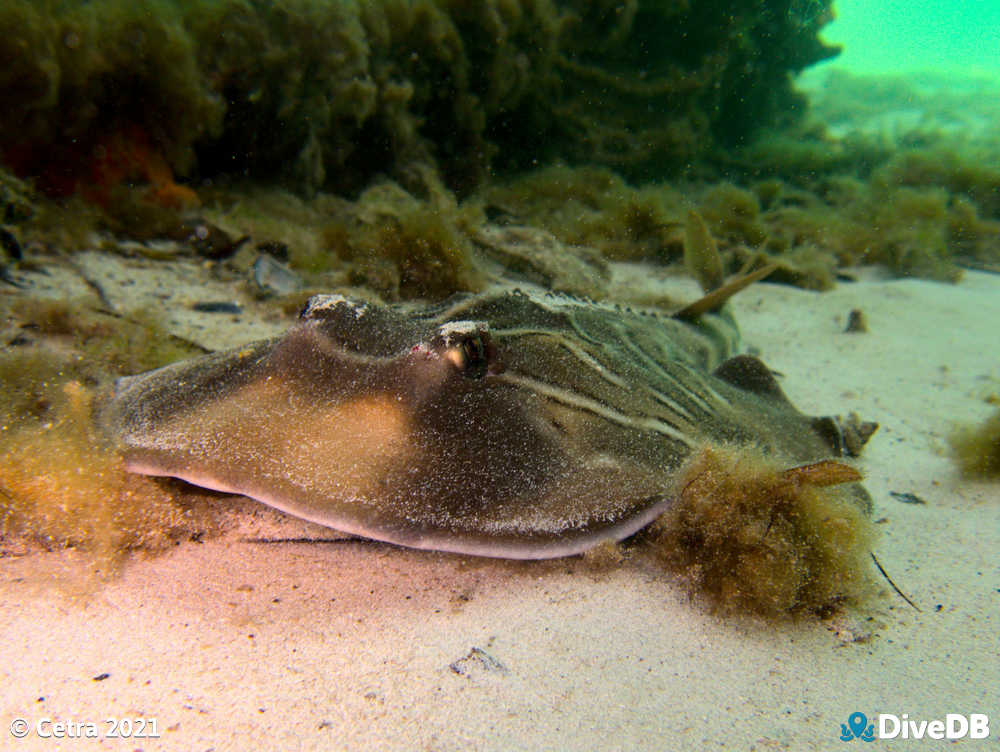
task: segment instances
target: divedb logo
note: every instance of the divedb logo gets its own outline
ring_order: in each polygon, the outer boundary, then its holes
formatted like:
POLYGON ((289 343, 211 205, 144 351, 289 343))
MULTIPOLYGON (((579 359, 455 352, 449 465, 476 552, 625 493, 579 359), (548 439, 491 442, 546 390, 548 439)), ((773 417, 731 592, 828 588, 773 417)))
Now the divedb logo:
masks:
POLYGON ((848 718, 847 723, 841 724, 840 739, 848 743, 856 739, 866 742, 873 742, 876 738, 884 740, 901 739, 909 740, 932 739, 984 739, 990 736, 989 719, 987 715, 978 713, 966 714, 948 713, 943 719, 919 720, 910 719, 908 714, 897 715, 886 713, 877 714, 877 723, 869 723, 867 716, 860 712, 854 712, 848 718))

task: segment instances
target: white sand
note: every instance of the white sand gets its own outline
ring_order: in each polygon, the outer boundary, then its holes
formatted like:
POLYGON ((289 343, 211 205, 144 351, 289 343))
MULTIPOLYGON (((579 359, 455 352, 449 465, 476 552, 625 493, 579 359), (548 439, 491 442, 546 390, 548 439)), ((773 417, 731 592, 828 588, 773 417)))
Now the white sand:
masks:
MULTIPOLYGON (((782 623, 714 617, 649 564, 628 563, 616 571, 596 575, 578 560, 512 563, 405 550, 368 542, 259 544, 237 537, 183 546, 162 557, 134 561, 113 581, 81 594, 36 583, 50 567, 73 569, 62 557, 0 559, 0 749, 90 749, 87 740, 11 739, 6 728, 14 717, 98 722, 107 717, 156 717, 161 738, 102 746, 144 750, 309 749, 728 749, 851 749, 838 740, 840 725, 855 710, 929 720, 951 713, 989 712, 993 739, 971 747, 996 749, 1000 727, 999 621, 1000 484, 961 482, 941 450, 953 420, 982 420, 992 409, 983 398, 1000 394, 1000 277, 970 272, 958 286, 919 281, 861 282, 822 294, 758 284, 735 303, 745 339, 782 378, 788 397, 807 414, 855 411, 882 424, 862 461, 883 533, 877 554, 895 580, 923 609, 919 614, 890 592, 860 612, 825 622, 782 623), (871 333, 842 334, 848 310, 864 308, 871 333), (924 506, 899 503, 888 491, 910 491, 927 500, 924 506)), ((912 747, 942 750, 948 742, 924 740, 912 747)), ((863 749, 886 749, 906 743, 878 741, 863 749)))

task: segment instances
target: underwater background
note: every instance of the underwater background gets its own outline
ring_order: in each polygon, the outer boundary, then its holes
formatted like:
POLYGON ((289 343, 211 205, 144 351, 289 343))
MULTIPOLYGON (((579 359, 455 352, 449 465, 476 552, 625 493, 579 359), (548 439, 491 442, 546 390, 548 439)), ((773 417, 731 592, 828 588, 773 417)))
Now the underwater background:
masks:
POLYGON ((908 3, 889 0, 839 0, 834 5, 837 17, 823 32, 823 38, 844 48, 835 65, 855 73, 884 74, 923 72, 951 73, 957 77, 982 76, 997 77, 1000 73, 1000 6, 991 2, 972 3, 955 0, 914 0, 908 3))
MULTIPOLYGON (((668 738, 663 723, 698 729, 720 707, 718 675, 734 672, 730 716, 748 719, 739 742, 791 749, 832 740, 849 713, 906 693, 926 718, 996 702, 995 682, 996 478, 1000 476, 1000 377, 991 348, 1000 244, 1000 7, 996 2, 853 0, 229 0, 0 0, 0 586, 0 655, 7 656, 2 712, 34 713, 47 696, 69 718, 81 707, 167 707, 132 675, 188 688, 170 720, 187 749, 225 727, 235 748, 290 696, 318 698, 281 740, 312 749, 301 732, 342 728, 356 748, 375 742, 363 723, 387 733, 398 747, 460 748, 448 735, 469 723, 469 740, 481 740, 499 698, 514 696, 524 734, 538 728, 536 686, 586 722, 600 696, 621 738, 639 745, 668 738), (793 592, 777 606, 743 595, 711 601, 691 571, 670 574, 611 550, 606 561, 543 565, 486 564, 387 548, 310 547, 232 499, 129 473, 92 417, 114 379, 282 333, 313 293, 335 292, 376 303, 417 305, 503 283, 670 313, 699 295, 685 262, 685 229, 692 214, 702 218, 728 277, 774 264, 767 280, 734 299, 747 342, 787 359, 778 369, 804 409, 864 409, 881 422, 865 469, 876 506, 870 525, 879 526, 892 573, 925 609, 916 615, 881 583, 862 550, 865 583, 882 592, 846 592, 836 570, 822 608, 793 592), (252 672, 260 700, 242 707, 241 687, 209 673, 230 660, 252 672), (46 628, 52 584, 68 604, 64 631, 46 628), (205 661, 171 639, 191 624, 205 661), (761 713, 758 689, 788 711, 761 713), (302 659, 307 679, 274 675, 302 659), (244 540, 269 535, 293 541, 268 548, 244 540), (912 668, 911 642, 936 668, 912 668), (80 645, 86 672, 69 674, 70 658, 80 645), (442 721, 439 685, 457 710, 442 721), (161 638, 127 651, 136 632, 161 638), (153 604, 124 616, 130 601, 153 604), (622 591, 634 611, 621 619, 622 591)), ((569 748, 592 748, 601 735, 582 722, 569 748)), ((723 725, 701 738, 725 746, 723 725)))
MULTIPOLYGON (((393 301, 480 288, 485 279, 470 236, 487 221, 539 224, 561 240, 596 250, 600 261, 642 260, 670 266, 680 260, 679 221, 692 205, 707 219, 732 272, 757 252, 778 260, 777 280, 818 289, 830 287, 838 267, 879 262, 897 273, 955 280, 962 266, 995 264, 997 256, 996 29, 994 4, 890 4, 801 0, 688 3, 537 0, 531 2, 337 1, 162 0, 152 3, 5 0, 0 19, 11 32, 0 43, 0 91, 7 109, 0 126, 6 269, 50 246, 70 251, 103 242, 175 243, 179 251, 247 267, 259 246, 273 248, 307 288, 351 281, 393 301), (190 232, 201 220, 203 239, 190 232)), ((574 291, 602 296, 594 280, 574 291)))

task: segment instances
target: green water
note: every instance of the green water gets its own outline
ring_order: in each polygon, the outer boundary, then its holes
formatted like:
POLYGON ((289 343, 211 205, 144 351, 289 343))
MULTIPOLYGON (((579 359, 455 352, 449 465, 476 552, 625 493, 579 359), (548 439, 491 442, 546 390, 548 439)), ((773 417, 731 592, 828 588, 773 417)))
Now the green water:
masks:
POLYGON ((826 42, 843 46, 842 55, 825 65, 845 68, 855 73, 953 72, 965 75, 1000 77, 1000 2, 996 0, 837 0, 834 7, 836 20, 824 29, 822 36, 826 42))

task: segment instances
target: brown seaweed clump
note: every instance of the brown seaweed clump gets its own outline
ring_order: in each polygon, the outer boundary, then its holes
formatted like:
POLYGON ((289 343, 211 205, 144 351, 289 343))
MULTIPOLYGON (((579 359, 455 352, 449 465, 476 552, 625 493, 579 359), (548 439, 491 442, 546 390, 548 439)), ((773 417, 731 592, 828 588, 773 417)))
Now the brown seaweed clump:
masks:
POLYGON ((157 550, 205 528, 209 520, 186 509, 163 486, 147 478, 126 472, 118 455, 101 436, 92 422, 90 385, 108 381, 113 376, 152 368, 191 354, 194 349, 169 336, 156 321, 142 314, 120 318, 94 309, 83 300, 65 301, 22 298, 7 302, 0 309, 19 343, 0 353, 0 380, 5 385, 0 395, 0 554, 28 546, 53 550, 72 548, 81 551, 96 572, 108 574, 123 553, 134 549, 157 550))
POLYGON ((567 244, 588 246, 597 249, 610 260, 652 260, 660 262, 677 261, 682 253, 682 227, 689 204, 681 192, 664 183, 634 187, 609 169, 591 166, 573 167, 562 164, 534 170, 506 180, 494 182, 477 195, 488 205, 504 211, 520 222, 544 228, 567 244))
POLYGON ((0 436, 0 543, 17 540, 33 543, 47 549, 76 548, 91 556, 96 571, 106 574, 122 552, 133 549, 156 550, 171 544, 191 527, 189 516, 160 485, 150 479, 125 472, 120 458, 97 434, 91 419, 91 394, 77 382, 69 382, 53 399, 60 400, 52 420, 27 421, 15 429, 6 425, 0 436))
POLYGON ((1000 479, 1000 409, 979 425, 959 427, 949 437, 953 458, 962 474, 966 477, 1000 479))
POLYGON ((16 399, 17 385, 44 380, 45 374, 55 368, 66 373, 63 382, 74 378, 90 383, 113 376, 118 376, 159 367, 201 351, 194 345, 169 334, 155 316, 143 311, 137 311, 122 315, 108 313, 82 299, 60 300, 37 299, 25 296, 0 306, 0 312, 19 322, 21 332, 44 337, 61 346, 56 348, 8 350, 0 355, 0 373, 9 387, 0 403, 0 416, 16 399), (37 362, 41 370, 21 365, 29 362, 37 362))
POLYGON ((450 193, 437 183, 428 201, 417 199, 394 182, 383 182, 372 186, 361 195, 355 208, 353 221, 345 228, 331 228, 326 234, 330 249, 350 266, 350 279, 353 284, 363 285, 392 300, 421 298, 439 300, 459 291, 476 291, 483 287, 485 278, 473 259, 470 241, 463 230, 477 222, 475 210, 462 211, 450 193))
POLYGON ((863 509, 837 486, 861 479, 857 470, 830 460, 788 470, 758 449, 708 445, 692 457, 678 474, 675 504, 651 526, 659 556, 695 593, 704 596, 723 612, 747 611, 770 616, 810 612, 823 615, 846 601, 861 599, 871 585, 869 556, 876 530, 863 509))

